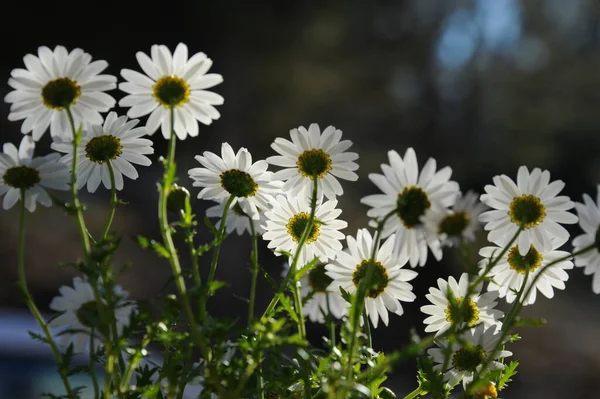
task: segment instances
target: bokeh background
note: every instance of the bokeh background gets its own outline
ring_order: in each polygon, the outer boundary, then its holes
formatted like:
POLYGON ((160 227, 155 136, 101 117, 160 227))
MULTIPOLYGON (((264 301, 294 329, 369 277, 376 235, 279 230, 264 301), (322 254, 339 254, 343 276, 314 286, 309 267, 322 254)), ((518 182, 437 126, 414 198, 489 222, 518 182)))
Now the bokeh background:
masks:
MULTIPOLYGON (((27 2, 5 1, 0 6, 0 31, 3 45, 0 60, 0 98, 11 91, 7 83, 11 69, 23 66, 22 57, 42 45, 79 47, 110 64, 107 72, 118 76, 121 68, 139 69, 134 56, 137 51, 149 52, 152 44, 165 44, 173 49, 179 41, 187 43, 191 53, 204 51, 215 61, 211 71, 223 74, 225 81, 214 90, 225 97, 221 119, 201 129, 200 138, 188 139, 177 147, 180 183, 192 188, 186 170, 196 166, 193 156, 207 150, 219 153, 221 142, 248 148, 256 159, 271 155, 270 143, 277 137, 288 137, 289 129, 314 122, 341 129, 360 155, 359 182, 343 182, 345 195, 339 199, 343 218, 350 224, 345 234, 354 234, 369 221, 358 199, 377 190, 367 177, 387 161, 387 150, 403 152, 414 146, 421 165, 430 157, 436 158, 439 166, 450 165, 462 190, 482 191, 496 173, 515 176, 519 165, 544 168, 567 183, 564 193, 581 202, 582 192, 594 194, 600 179, 600 93, 600 3, 594 0, 543 0, 285 1, 148 1, 142 2, 27 2)), ((600 298, 591 292, 591 279, 577 269, 571 272, 566 291, 558 291, 552 301, 541 296, 524 313, 549 320, 544 328, 521 328, 522 340, 511 347, 522 365, 503 398, 598 398, 597 380, 600 373, 600 298)), ((20 335, 28 319, 16 285, 18 209, 0 212, 0 333, 0 398, 33 398, 53 371, 40 367, 46 354, 30 348, 20 335)), ((120 197, 130 205, 118 207, 114 229, 125 237, 114 264, 134 264, 119 281, 136 299, 152 299, 170 274, 168 263, 137 247, 131 237, 136 234, 159 238, 155 213, 157 197, 155 187, 161 168, 157 163, 141 171, 138 181, 127 181, 120 197)), ((60 286, 71 283, 73 271, 55 265, 76 259, 80 255, 75 224, 56 207, 28 214, 27 268, 31 288, 40 307, 45 310, 60 286)), ((375 348, 389 351, 407 344, 409 328, 424 331, 419 307, 425 304, 424 295, 439 277, 460 276, 461 268, 456 251, 447 250, 441 263, 431 259, 414 282, 417 302, 406 305, 403 317, 392 316, 389 327, 380 326, 374 333, 375 348)), ((230 283, 209 303, 212 311, 231 317, 245 317, 245 304, 235 296, 248 297, 248 259, 249 237, 231 237, 225 242, 217 277, 230 283)), ((89 228, 97 233, 107 213, 108 192, 101 190, 94 196, 81 192, 89 228)), ((416 388, 416 365, 411 361, 398 366, 387 384, 401 397, 416 388)), ((7 122, 8 104, 0 103, 0 142, 20 142, 20 122, 7 122)), ((260 245, 260 262, 273 277, 280 276, 282 261, 260 245)), ((260 281, 258 307, 264 309, 272 293, 268 283, 260 281)), ((156 134, 154 160, 166 151, 166 141, 156 134)), ((35 149, 38 155, 49 151, 50 138, 47 134, 35 149)), ((309 336, 317 342, 322 331, 319 326, 309 325, 309 336)), ((193 205, 200 216, 210 204, 195 200, 193 205)), ((484 234, 474 246, 474 253, 486 243, 484 234)), ((206 232, 200 232, 200 241, 211 239, 206 232)), ((110 93, 118 99, 124 95, 116 90, 110 93)), ((578 226, 571 226, 571 234, 579 234, 578 226)))

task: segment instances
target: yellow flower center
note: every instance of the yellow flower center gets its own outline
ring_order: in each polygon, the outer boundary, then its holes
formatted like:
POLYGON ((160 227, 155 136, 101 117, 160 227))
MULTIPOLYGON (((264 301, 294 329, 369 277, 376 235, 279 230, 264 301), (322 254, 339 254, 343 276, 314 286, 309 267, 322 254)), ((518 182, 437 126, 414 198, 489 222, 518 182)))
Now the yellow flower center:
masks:
POLYGON ((48 82, 42 89, 42 99, 45 106, 51 109, 60 111, 76 103, 81 94, 81 88, 77 82, 67 77, 63 77, 48 82))
POLYGON ((516 271, 521 274, 526 274, 529 269, 530 273, 537 269, 541 264, 543 260, 543 256, 536 249, 532 244, 529 250, 525 256, 520 255, 518 246, 513 247, 509 252, 508 257, 508 261, 510 268, 516 271))
POLYGON ((300 154, 296 163, 302 175, 313 179, 317 178, 322 179, 332 168, 332 162, 331 157, 327 153, 320 149, 311 149, 300 154))
POLYGON ((541 223, 544 219, 546 215, 545 207, 544 206, 539 198, 533 195, 523 195, 514 198, 510 204, 508 213, 512 222, 526 229, 531 228, 541 223))
POLYGON ((243 197, 245 198, 254 196, 258 189, 258 185, 249 174, 243 171, 235 169, 231 169, 221 173, 220 178, 221 186, 231 194, 237 197, 243 197))
POLYGON ((17 189, 29 189, 41 181, 41 179, 38 170, 25 166, 18 166, 10 168, 4 173, 3 178, 4 183, 7 185, 17 189))
POLYGON ((157 80, 153 87, 153 96, 157 102, 158 102, 166 108, 174 107, 175 108, 185 104, 189 101, 190 95, 190 86, 185 80, 179 77, 171 75, 172 76, 164 76, 157 80))
POLYGON ((372 269, 370 281, 370 285, 367 290, 367 296, 371 298, 377 298, 382 293, 383 293, 389 282, 389 278, 386 269, 380 261, 363 260, 356 268, 353 274, 352 280, 355 286, 358 287, 361 281, 366 275, 369 265, 371 265, 372 269))
POLYGON ((112 135, 102 135, 91 139, 86 145, 85 150, 86 157, 93 162, 100 164, 115 159, 122 154, 123 147, 119 138, 112 135))
POLYGON ((446 310, 445 308, 446 319, 448 322, 457 324, 460 323, 465 323, 470 327, 474 326, 479 320, 479 311, 475 302, 469 298, 466 299, 466 305, 462 304, 463 300, 462 296, 455 299, 456 305, 454 308, 451 303, 448 303, 446 310))
MULTIPOLYGON (((310 219, 310 213, 302 212, 297 214, 290 218, 286 226, 288 234, 290 235, 294 242, 299 242, 302 235, 310 219)), ((305 242, 307 245, 317 240, 319 236, 320 232, 320 223, 315 219, 312 224, 311 229, 305 242)))
POLYGON ((397 206, 396 211, 398 216, 405 226, 409 229, 421 224, 420 218, 431 205, 427 195, 420 187, 412 186, 406 186, 398 196, 396 203, 397 206))

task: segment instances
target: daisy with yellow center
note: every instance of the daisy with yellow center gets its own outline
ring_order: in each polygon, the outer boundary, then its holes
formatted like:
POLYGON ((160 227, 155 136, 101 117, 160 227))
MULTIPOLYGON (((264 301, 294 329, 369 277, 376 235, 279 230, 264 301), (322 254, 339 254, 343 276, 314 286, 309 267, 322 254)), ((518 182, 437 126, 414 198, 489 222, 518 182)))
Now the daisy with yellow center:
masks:
POLYGON ((356 181, 358 176, 355 172, 359 167, 355 162, 358 158, 358 154, 346 151, 353 143, 348 140, 341 140, 342 131, 331 126, 327 127, 321 134, 318 124, 314 123, 307 129, 301 126, 290 131, 291 141, 277 137, 271 147, 280 155, 268 157, 267 163, 285 168, 275 173, 275 178, 284 181, 283 191, 290 196, 304 195, 308 197, 312 195, 314 178, 318 180, 318 197, 320 201, 324 195, 328 199, 333 199, 344 193, 338 179, 356 181))
MULTIPOLYGON (((309 221, 311 208, 307 198, 301 196, 290 198, 278 194, 271 203, 271 207, 265 213, 266 221, 263 225, 264 230, 263 239, 269 241, 268 247, 274 250, 277 255, 281 255, 281 251, 289 252, 293 256, 297 250, 300 239, 309 221)), ((334 200, 318 203, 315 212, 315 219, 307 238, 301 249, 298 260, 298 269, 317 257, 322 262, 326 262, 335 257, 336 253, 342 249, 340 241, 345 237, 339 230, 347 227, 347 222, 337 219, 342 211, 336 208, 338 202, 334 200)))
POLYGON ((116 104, 114 98, 104 92, 116 88, 116 76, 99 75, 109 64, 102 60, 92 62, 91 56, 78 48, 68 52, 64 46, 57 46, 53 51, 47 47, 43 46, 38 48, 38 56, 27 54, 24 58, 26 69, 13 69, 8 83, 14 90, 7 94, 4 101, 11 103, 10 113, 8 119, 12 121, 24 120, 20 131, 25 134, 32 132, 33 140, 38 141, 49 127, 53 138, 66 138, 73 136, 66 109, 71 111, 76 127, 83 123, 102 124, 103 118, 100 113, 106 112, 116 104))
POLYGON ((326 265, 327 274, 334 280, 330 289, 337 289, 342 288, 351 294, 355 293, 360 283, 365 277, 370 266, 372 270, 370 284, 366 292, 365 303, 365 308, 373 326, 377 327, 380 318, 387 327, 389 320, 388 311, 400 315, 404 314, 401 302, 413 302, 416 297, 412 291, 412 285, 408 283, 418 275, 415 271, 404 269, 407 259, 399 259, 394 256, 394 247, 395 235, 391 236, 375 251, 375 255, 371 261, 371 256, 375 242, 367 229, 359 229, 356 238, 350 236, 346 237, 348 249, 338 252, 335 261, 326 265))
MULTIPOLYGON (((441 260, 442 256, 441 242, 437 234, 426 229, 421 220, 430 207, 445 209, 453 205, 459 190, 458 184, 450 179, 452 171, 448 166, 436 172, 436 162, 432 157, 427 161, 420 173, 415 152, 412 148, 408 148, 403 158, 395 151, 388 151, 390 164, 381 164, 383 175, 373 173, 369 175, 369 179, 381 190, 382 194, 369 195, 361 199, 361 203, 366 204, 372 208, 366 214, 372 218, 382 219, 391 212, 395 212, 395 217, 389 218, 382 231, 382 236, 386 237, 392 234, 396 235, 396 250, 399 257, 408 257, 412 267, 423 266, 426 262, 429 248, 437 260, 441 260)), ((376 226, 374 220, 371 225, 376 226)))
MULTIPOLYGON (((527 274, 527 280, 523 295, 529 290, 529 296, 520 298, 523 305, 533 304, 536 300, 536 294, 538 290, 548 298, 553 298, 555 289, 565 290, 565 282, 570 278, 566 271, 574 267, 573 262, 569 260, 564 260, 545 268, 546 264, 569 256, 568 252, 551 249, 550 251, 544 252, 531 245, 523 256, 518 244, 509 249, 487 275, 492 279, 487 288, 488 291, 498 291, 499 297, 506 298, 508 303, 512 303, 516 298, 516 292, 520 290, 527 274), (542 273, 534 283, 536 276, 542 273)), ((484 270, 491 256, 496 256, 502 251, 502 247, 494 246, 481 248, 479 255, 485 258, 480 262, 480 270, 484 270)))
POLYGON ((522 256, 526 255, 531 245, 542 251, 548 251, 559 247, 569 239, 569 232, 559 224, 570 224, 577 223, 578 219, 575 215, 566 211, 574 207, 574 203, 566 196, 557 196, 566 184, 559 180, 550 183, 550 173, 535 167, 530 174, 526 166, 521 166, 518 171, 517 183, 505 175, 493 177, 494 185, 485 185, 486 194, 481 195, 481 201, 493 209, 480 215, 479 220, 485 224, 484 228, 489 231, 488 240, 499 245, 504 245, 522 228, 517 241, 522 256))
POLYGON ((436 336, 442 334, 454 324, 461 328, 465 324, 470 327, 483 323, 485 327, 500 326, 499 318, 503 317, 503 312, 494 308, 497 304, 496 300, 499 295, 495 292, 487 292, 481 296, 482 284, 477 287, 471 296, 467 298, 469 283, 469 274, 463 273, 458 282, 450 275, 448 281, 437 279, 438 288, 432 287, 426 297, 432 304, 421 307, 421 311, 429 316, 423 321, 426 325, 425 332, 436 332, 436 336), (455 302, 455 306, 448 300, 451 292, 455 302))
POLYGON ((194 137, 199 134, 198 122, 207 125, 220 118, 220 114, 214 106, 223 104, 223 97, 211 91, 206 90, 221 83, 223 79, 220 74, 207 73, 213 62, 203 53, 197 53, 188 59, 188 47, 180 42, 173 53, 165 45, 154 45, 151 49, 151 57, 142 52, 136 54, 137 61, 145 74, 128 69, 123 69, 120 74, 128 81, 119 84, 119 89, 129 94, 119 101, 120 107, 130 107, 127 116, 135 118, 150 114, 146 126, 149 135, 153 135, 160 126, 165 139, 171 137, 171 107, 174 114, 174 132, 181 141, 188 136, 194 137))

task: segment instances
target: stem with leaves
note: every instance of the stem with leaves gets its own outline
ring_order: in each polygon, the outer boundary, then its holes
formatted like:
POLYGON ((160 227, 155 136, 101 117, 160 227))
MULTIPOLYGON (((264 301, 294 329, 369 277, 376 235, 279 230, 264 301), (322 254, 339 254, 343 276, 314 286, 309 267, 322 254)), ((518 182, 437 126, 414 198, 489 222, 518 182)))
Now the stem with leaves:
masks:
POLYGON ((117 203, 118 203, 115 182, 114 170, 111 162, 107 161, 106 163, 109 173, 111 188, 110 206, 109 213, 100 241, 104 241, 107 237, 115 215, 117 203))

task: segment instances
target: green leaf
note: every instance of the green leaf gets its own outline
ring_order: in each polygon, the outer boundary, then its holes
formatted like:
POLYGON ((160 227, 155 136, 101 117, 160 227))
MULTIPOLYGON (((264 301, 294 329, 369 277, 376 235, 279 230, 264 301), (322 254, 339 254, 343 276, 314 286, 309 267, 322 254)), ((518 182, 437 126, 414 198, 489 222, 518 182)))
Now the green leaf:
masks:
POLYGON ((539 327, 544 326, 547 322, 547 320, 543 318, 524 318, 518 317, 515 324, 515 327, 539 327))
POLYGON ((204 219, 204 225, 208 228, 210 232, 213 236, 217 236, 218 235, 218 231, 214 225, 212 223, 208 217, 209 216, 205 216, 204 219))
POLYGON ((160 243, 152 239, 149 239, 140 235, 136 235, 135 239, 142 248, 147 249, 152 249, 158 255, 167 259, 169 259, 171 256, 168 250, 160 243))
POLYGON ((47 339, 43 336, 39 334, 33 332, 29 330, 27 332, 32 339, 43 343, 49 343, 47 339))
POLYGON ((517 374, 516 370, 520 362, 516 361, 512 361, 504 370, 502 376, 499 380, 497 384, 497 388, 499 391, 504 389, 508 383, 512 381, 512 377, 517 374))

